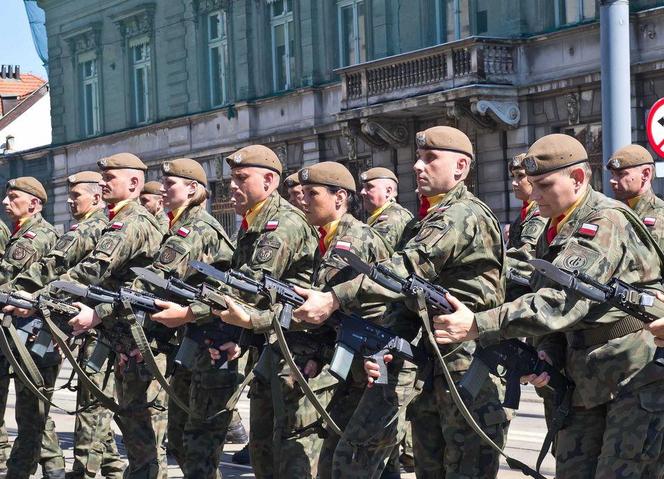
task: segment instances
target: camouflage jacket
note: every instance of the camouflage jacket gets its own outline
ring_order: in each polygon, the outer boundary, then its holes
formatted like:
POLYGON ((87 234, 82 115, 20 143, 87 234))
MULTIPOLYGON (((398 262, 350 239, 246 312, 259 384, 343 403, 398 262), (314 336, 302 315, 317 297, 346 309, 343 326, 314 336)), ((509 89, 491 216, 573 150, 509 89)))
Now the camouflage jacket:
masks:
POLYGON ((169 232, 170 224, 170 220, 166 213, 162 211, 156 215, 157 223, 158 221, 159 228, 162 234, 165 235, 169 232))
MULTIPOLYGON (((504 338, 527 336, 542 336, 558 332, 565 333, 567 343, 565 365, 566 374, 576 383, 573 405, 590 408, 607 402, 614 398, 622 386, 628 385, 632 387, 650 379, 646 364, 650 363, 655 351, 653 337, 642 330, 614 339, 589 346, 579 342, 580 334, 596 328, 606 328, 608 324, 625 318, 626 314, 567 292, 556 284, 535 272, 530 280, 534 292, 498 307, 475 315, 481 342, 489 344, 504 338)), ((616 276, 627 282, 646 286, 659 284, 662 273, 661 261, 653 246, 653 240, 633 213, 623 204, 608 198, 589 187, 589 192, 550 244, 541 236, 536 248, 536 257, 550 261, 560 268, 580 271, 604 283, 616 276)), ((539 348, 547 350, 551 346, 545 340, 539 348)))
POLYGON ((6 245, 8 242, 11 235, 11 233, 7 225, 2 221, 0 221, 0 256, 4 254, 5 249, 6 245))
POLYGON ((643 222, 660 247, 664 250, 664 201, 658 198, 650 188, 646 193, 644 193, 635 207, 634 212, 643 222))
POLYGON ((394 198, 389 200, 391 204, 378 216, 369 224, 385 243, 390 250, 390 253, 394 251, 401 238, 406 227, 413 219, 412 213, 397 203, 394 198))
MULTIPOLYGON (((539 238, 545 230, 547 220, 541 216, 537 205, 533 205, 522 221, 519 215, 511 224, 509 232, 506 255, 507 267, 513 270, 523 276, 529 277, 533 270, 528 261, 534 258, 536 245, 539 238)), ((515 298, 525 293, 531 290, 522 286, 511 284, 508 280, 508 298, 515 298)))
MULTIPOLYGON (((468 191, 463 183, 459 183, 448 193, 440 204, 406 231, 397 251, 386 264, 397 274, 406 277, 413 272, 433 283, 445 287, 473 310, 480 311, 495 307, 505 300, 505 274, 504 248, 499 223, 488 207, 468 191)), ((344 309, 358 309, 364 302, 403 302, 404 296, 386 290, 364 276, 359 276, 351 281, 331 287, 344 309)), ((391 305, 385 324, 403 337, 414 337, 420 321, 416 313, 406 311, 400 303, 391 305)), ((474 342, 468 342, 456 353, 449 356, 449 365, 452 370, 460 371, 467 369, 474 346, 474 342)), ((412 311, 416 311, 414 301, 408 299, 406 303, 412 311)))
MULTIPOLYGON (((154 262, 148 269, 164 277, 174 276, 184 280, 190 277, 195 271, 188 267, 188 261, 196 260, 211 264, 215 263, 223 270, 228 269, 234 248, 221 224, 201 206, 194 206, 186 209, 172 226, 164 237, 159 251, 154 262)), ((141 290, 152 292, 158 296, 165 293, 161 290, 155 288, 149 283, 136 279, 132 287, 141 290)), ((192 308, 197 318, 209 318, 210 314, 209 308, 199 303, 193 303, 192 308)))
POLYGON ((71 226, 69 231, 60 237, 55 245, 48 253, 17 276, 12 282, 12 288, 34 292, 48 286, 48 283, 56 279, 80 261, 92 251, 108 222, 103 210, 99 209, 80 222, 71 226))
MULTIPOLYGON (((236 248, 231 261, 231 267, 239 270, 257 279, 262 279, 263 272, 274 277, 304 287, 309 287, 312 271, 314 256, 317 249, 318 235, 314 228, 307 222, 302 212, 290 204, 275 191, 269 197, 248 229, 238 231, 236 248)), ((265 314, 252 315, 251 321, 255 332, 265 332, 271 328, 272 314, 269 310, 269 302, 265 299, 244 297, 244 299, 255 304, 257 308, 265 310, 265 314)))
POLYGON ((18 231, 11 236, 6 246, 4 255, 0 261, 0 284, 5 284, 11 280, 20 273, 25 270, 33 263, 37 261, 51 249, 59 237, 54 227, 43 218, 41 214, 37 213, 25 221, 18 231))

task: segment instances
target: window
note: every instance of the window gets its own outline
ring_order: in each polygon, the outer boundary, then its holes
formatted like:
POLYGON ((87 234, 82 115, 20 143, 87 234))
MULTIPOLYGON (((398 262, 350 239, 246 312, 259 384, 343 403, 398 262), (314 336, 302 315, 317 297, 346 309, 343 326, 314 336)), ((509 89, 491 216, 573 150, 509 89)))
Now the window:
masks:
POLYGON ((488 0, 475 0, 474 4, 475 8, 475 12, 473 30, 473 35, 482 35, 487 34, 488 30, 488 0))
POLYGON ((97 65, 97 58, 93 55, 88 54, 79 56, 80 87, 82 119, 82 128, 84 136, 93 136, 100 133, 99 91, 99 87, 97 65))
POLYGON ((436 43, 439 44, 445 43, 447 39, 446 16, 446 9, 445 0, 435 0, 435 35, 436 43))
POLYGON ((151 75, 151 50, 150 43, 145 39, 130 42, 130 50, 133 96, 134 120, 137 124, 146 123, 150 121, 150 97, 151 75))
POLYGON ((555 5, 556 10, 555 15, 557 26, 573 24, 594 19, 597 15, 597 11, 596 0, 556 0, 555 5))
POLYGON ((340 62, 341 66, 346 66, 354 64, 361 63, 366 61, 366 21, 365 0, 343 0, 338 3, 338 16, 340 51, 340 62))
POLYGON ((294 28, 292 4, 292 0, 277 0, 272 2, 271 7, 271 24, 272 46, 273 76, 273 86, 276 91, 285 90, 292 87, 295 74, 295 54, 294 28))
POLYGON ((226 23, 226 13, 219 11, 208 14, 207 19, 208 70, 209 76, 209 96, 211 106, 219 106, 227 103, 227 79, 228 49, 226 23))

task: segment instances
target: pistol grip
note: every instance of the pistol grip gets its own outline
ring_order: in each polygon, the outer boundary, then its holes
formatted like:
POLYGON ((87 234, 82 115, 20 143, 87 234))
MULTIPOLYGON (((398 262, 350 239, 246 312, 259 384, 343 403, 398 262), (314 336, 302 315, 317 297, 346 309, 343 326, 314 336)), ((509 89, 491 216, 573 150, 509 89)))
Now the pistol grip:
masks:
POLYGON ((664 367, 664 347, 657 347, 655 353, 654 358, 653 358, 656 364, 660 366, 664 367))
POLYGON ((228 356, 226 351, 220 351, 220 357, 219 359, 215 361, 214 367, 219 370, 226 369, 228 369, 228 356))
POLYGON ((377 363, 379 367, 379 377, 375 379, 374 383, 380 385, 388 385, 388 370, 387 365, 384 360, 384 356, 388 352, 383 350, 371 356, 369 359, 377 363))

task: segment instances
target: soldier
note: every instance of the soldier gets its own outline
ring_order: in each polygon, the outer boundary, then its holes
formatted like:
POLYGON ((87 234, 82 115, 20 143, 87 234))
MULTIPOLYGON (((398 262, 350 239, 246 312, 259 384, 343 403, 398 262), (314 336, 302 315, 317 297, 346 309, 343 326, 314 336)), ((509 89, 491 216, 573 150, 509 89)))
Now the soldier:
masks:
POLYGON ((392 171, 386 168, 378 167, 372 168, 361 174, 362 188, 360 192, 365 210, 369 215, 367 222, 379 235, 391 251, 395 250, 408 223, 413 219, 413 215, 406 209, 396 202, 396 198, 398 191, 398 179, 392 171))
MULTIPOLYGON (((5 211, 14 224, 13 232, 0 262, 0 285, 7 283, 36 262, 53 247, 57 239, 57 231, 40 215, 47 198, 47 194, 42 184, 33 177, 21 177, 9 181, 3 203, 5 211)), ((16 414, 18 433, 7 462, 7 477, 27 478, 35 471, 39 460, 43 433, 47 422, 48 406, 44 404, 44 415, 36 414, 40 406, 39 401, 20 381, 16 381, 16 414)), ((52 434, 48 434, 46 448, 44 474, 49 477, 64 477, 64 464, 56 437, 52 434)), ((33 357, 46 383, 51 385, 55 383, 60 358, 58 352, 49 352, 42 359, 33 357)), ((8 363, 3 358, 0 385, 0 413, 3 420, 3 428, 9 381, 8 372, 8 363)), ((49 424, 49 429, 53 429, 52 420, 49 424)))
MULTIPOLYGON (((234 248, 222 226, 205 209, 205 203, 208 197, 206 172, 197 161, 185 157, 162 163, 164 204, 170 211, 171 225, 154 263, 149 269, 165 278, 173 276, 186 280, 195 271, 188 267, 188 262, 194 260, 217 264, 225 270, 229 267, 234 248)), ((200 469, 209 470, 214 478, 230 414, 222 414, 210 421, 202 420, 223 410, 237 383, 237 363, 220 370, 211 366, 208 351, 201 348, 194 369, 190 372, 180 367, 176 369, 171 381, 174 392, 199 416, 189 416, 169 397, 168 437, 169 447, 186 477, 206 477, 200 469)), ((195 320, 200 324, 214 320, 208 307, 196 303, 191 309, 195 320)), ((151 291, 155 289, 150 284, 140 280, 135 280, 134 287, 151 291)), ((152 320, 159 321, 161 314, 154 314, 152 320)), ((159 434, 162 428, 155 425, 155 429, 159 434)), ((172 303, 163 303, 167 308, 172 303)))
MULTIPOLYGON (((144 183, 146 166, 138 157, 129 153, 119 153, 97 161, 102 173, 102 197, 109 205, 109 226, 105 228, 93 251, 80 262, 59 278, 87 285, 97 285, 116 292, 121 286, 128 285, 132 278, 130 267, 150 265, 159 248, 162 237, 157 220, 137 202, 144 183)), ((115 367, 116 377, 116 392, 120 406, 127 410, 126 414, 115 418, 122 431, 129 464, 123 475, 127 479, 153 479, 158 477, 158 450, 151 422, 152 416, 160 414, 159 403, 148 409, 143 407, 147 401, 146 397, 147 381, 142 390, 123 389, 124 385, 138 383, 127 376, 143 376, 144 369, 141 363, 134 368, 125 368, 127 354, 136 352, 125 351, 118 355, 115 367)), ((126 319, 116 316, 111 305, 101 304, 92 309, 81 303, 75 303, 82 311, 69 322, 76 332, 83 332, 104 322, 105 326, 112 327, 114 321, 122 321, 126 319)))
POLYGON ((298 173, 296 172, 287 177, 284 181, 285 186, 286 184, 288 195, 288 200, 292 205, 301 210, 303 209, 303 192, 298 177, 298 173))
POLYGON ((168 232, 170 219, 164 211, 163 197, 161 191, 162 184, 158 181, 150 181, 145 183, 140 196, 140 203, 152 214, 157 218, 162 234, 166 234, 168 232))
POLYGON ((11 233, 7 225, 2 221, 0 221, 0 256, 4 254, 5 247, 11 235, 11 233))
MULTIPOLYGON (((98 172, 84 171, 68 177, 69 192, 67 201, 73 218, 78 221, 58 241, 52 250, 16 277, 11 283, 12 288, 33 293, 39 291, 80 261, 92 251, 108 222, 104 212, 105 205, 100 186, 101 176, 98 172)), ((77 406, 90 405, 76 415, 74 435, 74 463, 72 472, 67 473, 67 479, 94 477, 100 469, 106 478, 120 478, 125 464, 120 458, 111 427, 112 414, 103 407, 93 404, 94 397, 81 385, 77 392, 77 406)), ((49 442, 45 437, 42 447, 42 463, 46 451, 51 452, 54 457, 63 457, 60 449, 54 450, 47 446, 54 443, 57 447, 57 437, 51 429, 52 422, 49 417, 46 433, 53 436, 49 442)), ((82 348, 84 361, 91 352, 94 338, 89 337, 82 348)), ((103 387, 104 372, 88 374, 99 387, 103 387)), ((21 312, 11 307, 6 307, 3 311, 17 315, 21 312)), ((113 396, 113 387, 106 389, 109 395, 113 396)))
MULTIPOLYGON (((282 166, 275 152, 261 145, 251 145, 241 149, 225 158, 231 169, 231 188, 236 213, 243 217, 231 266, 259 279, 266 272, 279 279, 301 285, 309 284, 313 259, 317 243, 317 236, 300 211, 281 198, 278 191, 282 166)), ((257 379, 252 382, 250 392, 250 450, 252 467, 257 478, 280 477, 315 477, 317 452, 311 444, 311 434, 304 437, 292 433, 310 425, 314 414, 300 407, 280 413, 273 409, 273 399, 278 404, 302 403, 304 399, 298 387, 294 385, 284 361, 273 350, 274 344, 265 348, 267 360, 273 367, 267 381, 257 379), (282 392, 273 397, 271 390, 282 392)), ((182 308, 170 303, 159 303, 166 309, 152 317, 172 327, 194 319, 190 308, 182 308)), ((251 324, 255 332, 268 332, 271 328, 272 312, 250 317, 251 324)), ((210 454, 210 459, 198 464, 198 477, 214 477, 219 459, 210 454)), ((241 308, 233 308, 233 312, 222 312, 222 317, 226 322, 235 323, 241 308)), ((269 301, 261 298, 255 305, 260 309, 269 310, 269 301)), ((210 436, 222 441, 224 429, 215 429, 210 436)), ((207 445, 209 452, 220 451, 217 442, 207 445)), ((238 356, 228 354, 230 360, 238 356)), ((256 297, 245 299, 255 301, 256 297)))
POLYGON ((626 203, 643 222, 660 246, 664 249, 664 201, 658 198, 652 190, 652 180, 654 176, 654 160, 650 153, 642 146, 634 144, 623 147, 612 155, 607 164, 607 168, 611 174, 610 184, 616 199, 626 203))
MULTIPOLYGON (((664 420, 664 383, 660 368, 651 361, 655 350, 652 336, 644 331, 642 323, 619 311, 585 299, 564 289, 536 272, 531 284, 534 291, 500 307, 474 313, 450 295, 456 313, 434 317, 437 343, 443 344, 477 338, 482 343, 492 343, 503 338, 545 335, 552 332, 564 332, 567 346, 563 362, 566 374, 576 385, 572 398, 572 407, 563 428, 557 433, 556 475, 564 478, 645 477, 661 477, 664 472, 664 436, 660 433, 664 420)), ((543 217, 549 218, 546 233, 538 240, 536 256, 552 262, 560 268, 577 270, 603 283, 615 276, 626 282, 655 287, 660 281, 664 259, 639 219, 625 206, 594 191, 590 186, 591 172, 586 151, 576 139, 562 134, 553 134, 541 138, 531 146, 523 163, 533 188, 532 199, 537 200, 543 217)), ((560 358, 550 356, 547 341, 539 345, 541 357, 551 359, 554 365, 561 365, 560 358)), ((538 387, 548 383, 548 374, 528 378, 538 387)))
MULTIPOLYGON (((400 248, 385 265, 404 278, 413 272, 462 296, 463 300, 479 311, 493 307, 503 302, 505 289, 503 244, 498 222, 487 206, 468 192, 463 182, 468 175, 473 157, 472 144, 466 135, 455 128, 439 126, 417 133, 417 160, 414 166, 419 192, 422 196, 421 218, 405 234, 400 248)), ((496 477, 499 463, 497 454, 481 443, 454 405, 439 364, 434 364, 431 387, 424 390, 409 409, 412 424, 416 475, 420 477, 443 477, 447 474, 462 477, 496 477)), ((367 389, 335 452, 333 469, 335 477, 378 477, 380 467, 400 435, 391 421, 409 394, 414 374, 401 360, 395 359, 388 365, 388 385, 367 389), (380 442, 357 439, 367 437, 366 428, 383 432, 380 442), (377 390, 385 399, 378 403, 368 392, 377 390), (358 444, 362 445, 362 455, 358 458, 358 444)), ((299 319, 317 323, 339 308, 351 310, 368 301, 391 301, 391 306, 384 323, 403 338, 412 339, 419 328, 419 315, 405 308, 404 303, 417 312, 414 302, 380 287, 362 275, 349 282, 333 286, 332 293, 302 291, 309 299, 296 313, 299 319)), ((487 435, 500 445, 504 444, 508 418, 498 399, 502 388, 498 382, 486 381, 471 409, 487 435)), ((469 365, 474 343, 466 343, 457 351, 445 350, 447 365, 456 381, 469 365)), ((365 369, 373 369, 366 362, 365 369)))

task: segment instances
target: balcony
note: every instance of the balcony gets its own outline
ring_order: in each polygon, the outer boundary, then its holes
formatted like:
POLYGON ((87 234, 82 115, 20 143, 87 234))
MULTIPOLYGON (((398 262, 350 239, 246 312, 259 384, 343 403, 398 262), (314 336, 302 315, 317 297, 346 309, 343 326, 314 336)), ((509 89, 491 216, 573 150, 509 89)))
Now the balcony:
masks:
POLYGON ((342 111, 374 105, 394 100, 472 85, 501 85, 510 86, 515 84, 517 48, 516 41, 478 37, 472 37, 419 50, 335 70, 341 76, 342 94, 341 105, 342 111))

